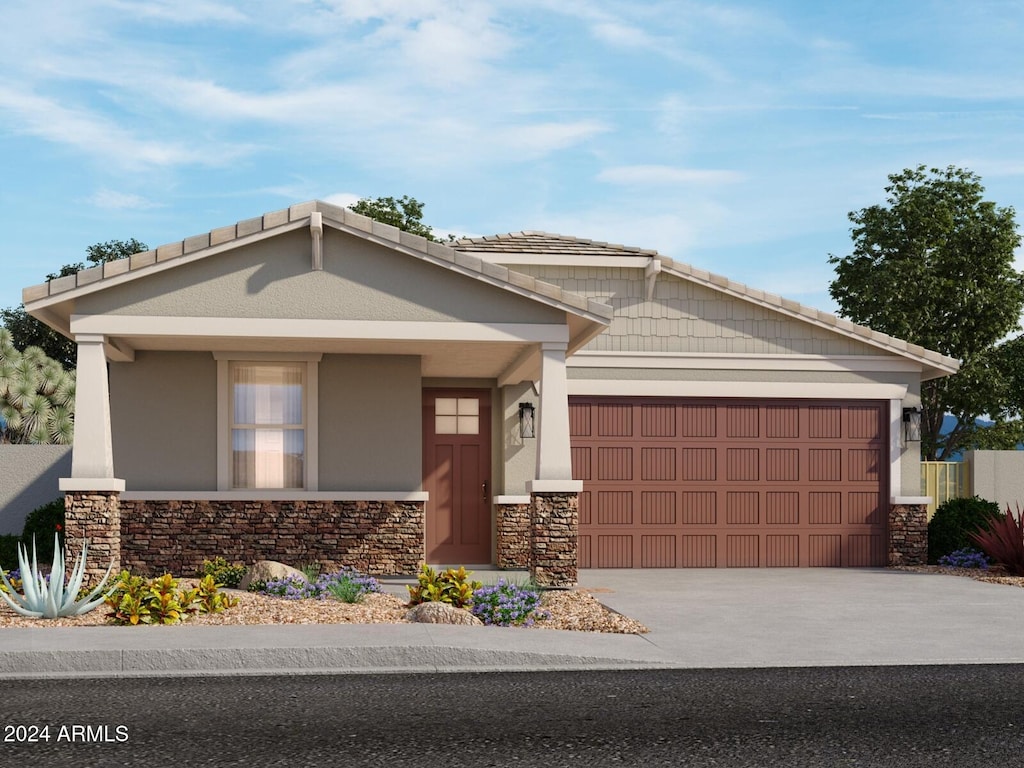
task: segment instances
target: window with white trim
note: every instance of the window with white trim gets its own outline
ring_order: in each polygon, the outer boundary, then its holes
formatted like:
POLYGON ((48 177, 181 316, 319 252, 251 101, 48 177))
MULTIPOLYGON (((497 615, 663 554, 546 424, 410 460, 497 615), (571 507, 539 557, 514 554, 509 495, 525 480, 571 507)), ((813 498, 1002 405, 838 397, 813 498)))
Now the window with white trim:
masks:
POLYGON ((218 489, 225 491, 250 489, 317 490, 317 372, 320 355, 290 354, 236 354, 214 353, 218 360, 219 395, 218 400, 218 489))
POLYGON ((305 364, 284 364, 234 362, 230 367, 231 405, 231 488, 304 488, 306 444, 305 435, 305 364))

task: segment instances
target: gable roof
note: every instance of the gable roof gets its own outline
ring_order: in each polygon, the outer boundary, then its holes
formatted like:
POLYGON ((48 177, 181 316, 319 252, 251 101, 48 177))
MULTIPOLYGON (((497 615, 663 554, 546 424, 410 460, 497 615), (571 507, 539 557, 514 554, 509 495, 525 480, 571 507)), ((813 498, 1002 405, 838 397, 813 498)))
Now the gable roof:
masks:
POLYGON ((625 257, 638 268, 644 267, 639 257, 645 257, 648 265, 657 264, 656 271, 663 272, 731 297, 760 306, 921 364, 927 379, 955 373, 961 364, 956 359, 854 323, 831 314, 691 266, 650 250, 539 231, 523 231, 484 237, 465 237, 452 244, 455 249, 500 263, 509 254, 510 262, 558 265, 568 263, 578 265, 585 262, 588 266, 626 266, 620 261, 625 257))
POLYGON ((560 309, 591 324, 606 326, 613 316, 612 307, 494 263, 409 233, 330 203, 314 200, 245 220, 94 267, 23 290, 23 301, 28 311, 66 334, 65 320, 55 308, 80 296, 183 265, 244 245, 294 230, 327 226, 464 275, 560 309))

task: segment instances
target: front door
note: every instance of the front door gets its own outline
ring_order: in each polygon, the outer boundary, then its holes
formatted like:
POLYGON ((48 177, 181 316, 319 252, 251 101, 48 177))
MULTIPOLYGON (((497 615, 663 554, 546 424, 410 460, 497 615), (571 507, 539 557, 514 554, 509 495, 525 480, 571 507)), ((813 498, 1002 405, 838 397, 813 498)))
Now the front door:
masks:
POLYGON ((436 564, 483 564, 491 562, 490 464, 490 394, 489 390, 429 389, 423 393, 423 485, 429 496, 426 509, 426 554, 428 562, 436 564))

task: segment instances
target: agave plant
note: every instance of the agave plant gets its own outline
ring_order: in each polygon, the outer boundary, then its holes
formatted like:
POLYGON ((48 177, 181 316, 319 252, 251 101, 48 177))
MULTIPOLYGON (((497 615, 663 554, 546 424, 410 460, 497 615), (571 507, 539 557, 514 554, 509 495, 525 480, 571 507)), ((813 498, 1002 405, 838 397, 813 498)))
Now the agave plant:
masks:
POLYGON ((18 614, 32 618, 52 618, 82 615, 101 605, 116 586, 103 591, 113 566, 112 561, 99 585, 86 596, 78 600, 84 577, 89 541, 84 542, 82 551, 77 558, 69 581, 65 583, 65 561, 56 532, 52 567, 49 578, 40 573, 37 564, 35 540, 33 536, 31 568, 24 545, 19 544, 18 555, 23 594, 18 594, 1 569, 0 576, 7 592, 0 590, 0 597, 18 614))

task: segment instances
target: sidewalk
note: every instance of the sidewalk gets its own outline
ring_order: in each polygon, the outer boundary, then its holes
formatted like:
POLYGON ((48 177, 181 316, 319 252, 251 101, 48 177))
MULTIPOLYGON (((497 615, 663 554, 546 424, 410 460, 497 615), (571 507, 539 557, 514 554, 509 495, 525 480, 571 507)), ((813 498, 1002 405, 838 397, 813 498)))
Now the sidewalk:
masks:
POLYGON ((0 677, 379 673, 390 672, 543 671, 547 670, 983 663, 1024 663, 1024 649, 1015 639, 1024 636, 1024 589, 980 583, 967 578, 917 574, 876 569, 804 569, 643 571, 583 570, 579 581, 608 606, 645 623, 652 631, 642 636, 509 628, 430 625, 314 625, 33 628, 0 629, 0 677))

